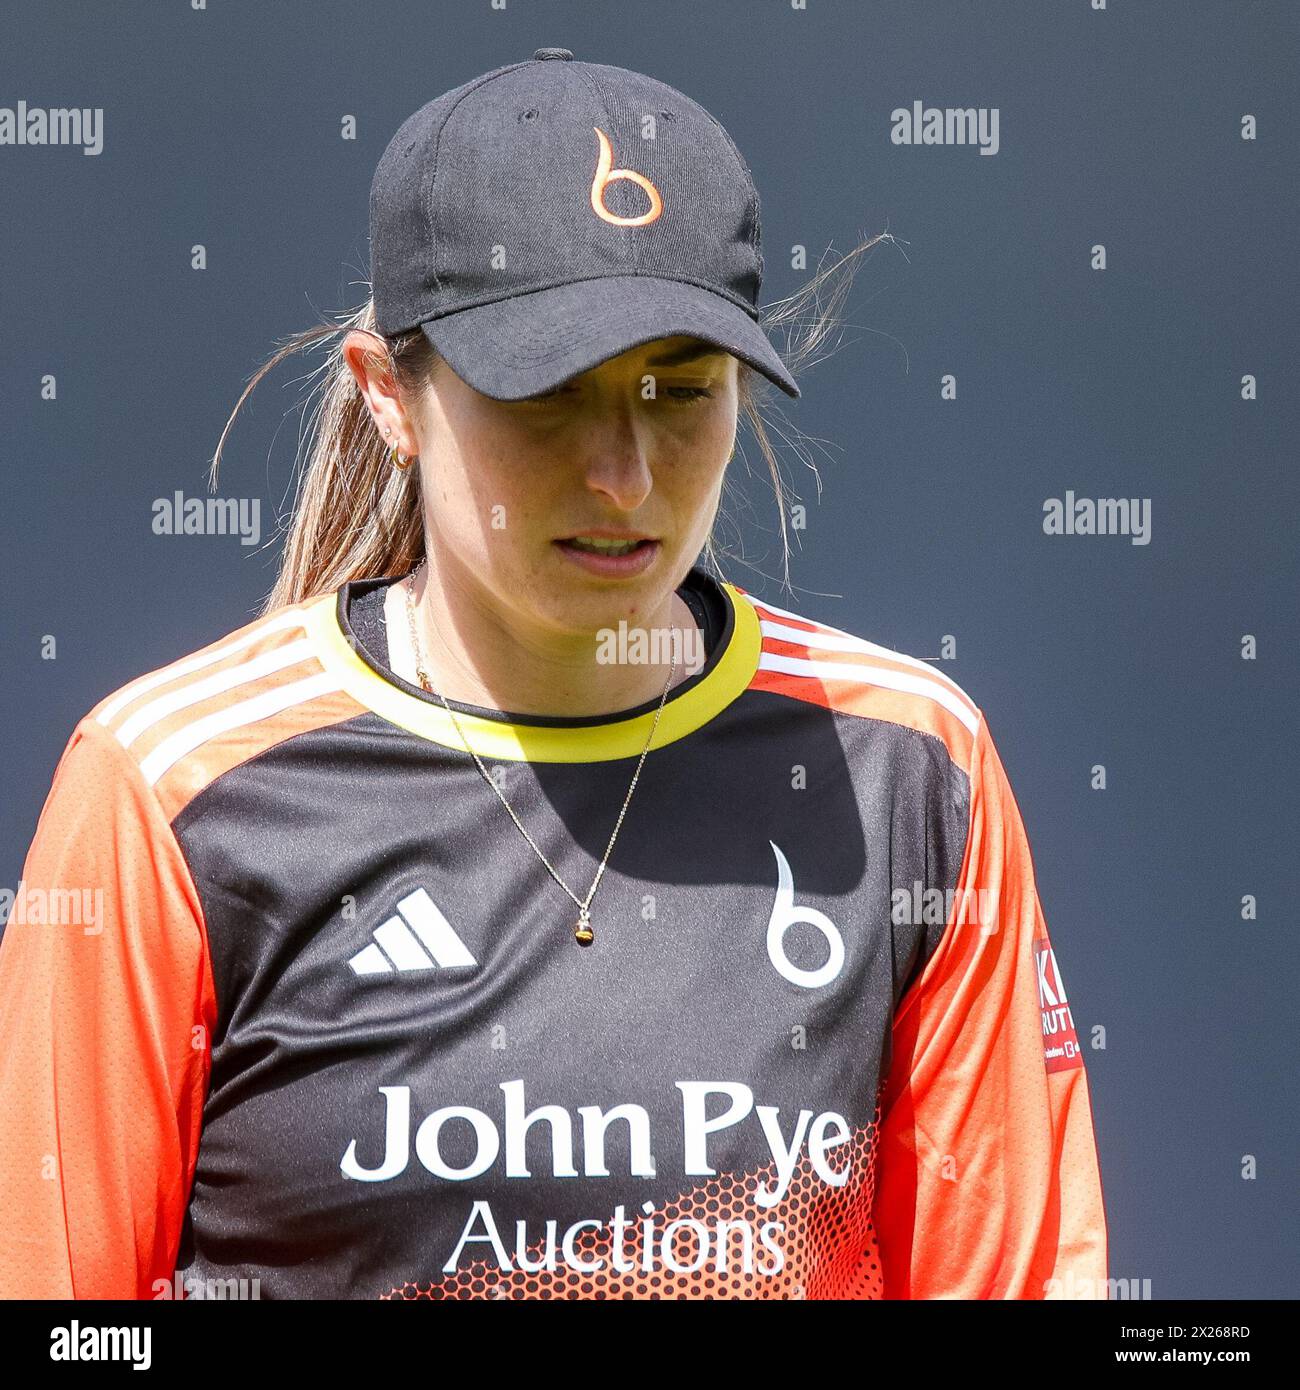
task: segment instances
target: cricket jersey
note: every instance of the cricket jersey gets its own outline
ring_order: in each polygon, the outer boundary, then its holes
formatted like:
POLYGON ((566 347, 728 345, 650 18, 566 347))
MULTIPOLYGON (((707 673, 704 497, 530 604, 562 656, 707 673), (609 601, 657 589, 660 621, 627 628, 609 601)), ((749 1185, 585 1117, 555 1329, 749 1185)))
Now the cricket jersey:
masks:
POLYGON ((575 941, 578 907, 547 871, 500 798, 580 900, 594 880, 661 701, 593 718, 508 713, 442 700, 391 671, 382 616, 388 577, 361 578, 264 616, 108 694, 76 724, 58 763, 0 945, 0 1297, 983 1299, 1105 1298, 1106 1231, 1086 1072, 1069 1000, 1043 917, 1023 822, 981 709, 939 668, 752 596, 695 568, 679 590, 701 624, 705 664, 670 691, 591 909, 592 944, 575 941))

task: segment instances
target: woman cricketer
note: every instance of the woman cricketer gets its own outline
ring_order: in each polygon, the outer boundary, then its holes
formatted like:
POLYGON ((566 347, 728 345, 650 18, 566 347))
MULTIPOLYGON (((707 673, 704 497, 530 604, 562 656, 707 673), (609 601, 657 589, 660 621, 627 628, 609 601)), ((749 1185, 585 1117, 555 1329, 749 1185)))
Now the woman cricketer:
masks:
MULTIPOLYGON (((1038 899, 1027 836, 982 711, 938 668, 754 596, 720 575, 713 532, 742 413, 775 466, 758 410, 761 390, 800 391, 760 320, 760 206, 745 159, 700 105, 653 78, 550 48, 477 77, 415 111, 387 145, 370 192, 371 298, 345 322, 308 330, 264 367, 313 342, 330 348, 315 427, 274 589, 256 620, 110 693, 78 722, 59 761, 0 947, 0 1294, 7 1297, 1104 1299, 1106 1232, 1084 1059, 1038 899)), ((800 353, 825 334, 816 315, 800 353)))

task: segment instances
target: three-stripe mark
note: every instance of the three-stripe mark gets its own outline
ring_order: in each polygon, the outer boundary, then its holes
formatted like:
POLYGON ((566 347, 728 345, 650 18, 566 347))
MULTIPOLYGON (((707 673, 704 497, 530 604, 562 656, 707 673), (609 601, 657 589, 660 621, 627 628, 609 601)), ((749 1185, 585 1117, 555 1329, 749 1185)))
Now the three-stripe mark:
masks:
POLYGON ((928 663, 821 623, 812 632, 763 617, 763 612, 802 622, 809 621, 800 615, 761 600, 749 600, 758 613, 762 636, 820 651, 837 652, 880 659, 916 670, 917 675, 868 662, 837 662, 794 657, 762 649, 757 669, 825 680, 836 679, 877 686, 926 697, 953 714, 973 735, 977 731, 980 715, 967 693, 944 673, 928 663))
POLYGON ((423 887, 398 900, 397 914, 384 921, 373 933, 373 941, 349 959, 348 964, 358 976, 478 965, 476 960, 423 887))

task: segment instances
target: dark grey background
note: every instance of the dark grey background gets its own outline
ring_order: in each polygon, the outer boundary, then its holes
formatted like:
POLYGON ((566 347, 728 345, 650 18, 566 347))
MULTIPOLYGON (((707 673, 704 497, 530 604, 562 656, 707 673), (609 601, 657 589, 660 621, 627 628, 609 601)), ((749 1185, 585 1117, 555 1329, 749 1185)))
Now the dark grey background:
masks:
MULTIPOLYGON (((1154 1297, 1297 1296, 1296 875, 1297 147, 1297 6, 1288 0, 1113 0, 1099 13, 1087 1, 825 0, 663 0, 551 3, 224 3, 168 5, 10 7, 0 54, 0 105, 104 106, 104 151, 0 146, 3 457, 5 791, 0 813, 0 884, 14 886, 59 754, 75 722, 107 692, 248 622, 272 580, 276 547, 151 534, 153 498, 205 494, 207 465, 234 398, 279 337, 362 298, 369 180, 386 141, 411 110, 444 90, 545 44, 653 74, 699 100, 726 124, 750 163, 762 198, 767 304, 801 285, 789 248, 838 254, 886 227, 906 245, 879 247, 857 277, 842 349, 802 379, 804 399, 776 406, 818 440, 823 491, 789 452, 786 467, 810 510, 789 593, 781 588, 773 501, 753 442, 741 529, 756 570, 734 563, 727 576, 771 601, 927 659, 953 633, 959 655, 943 666, 985 710, 1028 826, 1042 900, 1085 1043, 1104 1027, 1106 1048, 1087 1052, 1115 1279, 1150 1280, 1154 1297), (1152 498, 1152 542, 1043 535, 1041 503, 1065 493, 1152 498), (1001 151, 891 145, 889 112, 913 103, 999 108, 1001 151), (42 374, 58 375, 58 402, 38 398, 42 374), (1259 401, 1239 399, 1244 373, 1258 376, 1259 401), (1259 660, 1240 659, 1242 633, 1258 636, 1259 660), (958 401, 940 400, 939 379, 956 373, 958 401), (1089 790, 1092 764, 1106 764, 1108 790, 1089 790), (193 243, 208 246, 207 271, 189 269, 193 243), (1089 248, 1100 241, 1110 269, 1090 271, 1089 248), (1258 897, 1258 921, 1240 920, 1244 893, 1258 897), (357 141, 339 139, 345 112, 358 119, 357 141), (40 659, 42 635, 58 638, 58 660, 40 659), (1258 117, 1258 140, 1239 138, 1246 112, 1258 117), (1242 1155, 1257 1156, 1258 1178, 1242 1180, 1242 1155)), ((264 534, 290 497, 300 379, 316 356, 282 368, 256 392, 229 441, 219 493, 262 499, 264 534)))

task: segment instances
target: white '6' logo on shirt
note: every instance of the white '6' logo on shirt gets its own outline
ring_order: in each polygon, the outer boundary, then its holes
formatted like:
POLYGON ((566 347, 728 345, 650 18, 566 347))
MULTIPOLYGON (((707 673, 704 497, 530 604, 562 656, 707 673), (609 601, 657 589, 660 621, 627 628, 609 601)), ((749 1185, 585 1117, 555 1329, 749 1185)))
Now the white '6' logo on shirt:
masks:
POLYGON ((766 934, 767 951, 774 967, 787 981, 805 988, 820 987, 835 979, 843 966, 845 954, 842 936, 836 926, 826 914, 814 908, 795 906, 793 899, 793 878, 789 863, 777 845, 769 840, 777 861, 779 878, 777 892, 766 934), (829 956, 825 964, 815 970, 800 969, 791 962, 784 951, 784 938, 788 928, 798 923, 810 924, 821 932, 829 947, 829 956))

